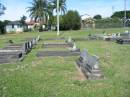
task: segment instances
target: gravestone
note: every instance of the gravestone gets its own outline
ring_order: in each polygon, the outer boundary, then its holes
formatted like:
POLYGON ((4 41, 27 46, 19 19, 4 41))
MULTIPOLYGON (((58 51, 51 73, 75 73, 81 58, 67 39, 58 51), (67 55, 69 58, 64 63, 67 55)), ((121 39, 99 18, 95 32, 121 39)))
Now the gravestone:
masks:
POLYGON ((130 44, 130 32, 126 32, 124 33, 120 33, 120 38, 118 38, 116 42, 120 44, 130 44))
POLYGON ((99 58, 97 56, 93 56, 89 55, 87 51, 83 51, 82 53, 81 51, 80 57, 76 62, 78 66, 82 71, 87 78, 90 79, 103 79, 104 77, 101 72, 99 65, 99 58))

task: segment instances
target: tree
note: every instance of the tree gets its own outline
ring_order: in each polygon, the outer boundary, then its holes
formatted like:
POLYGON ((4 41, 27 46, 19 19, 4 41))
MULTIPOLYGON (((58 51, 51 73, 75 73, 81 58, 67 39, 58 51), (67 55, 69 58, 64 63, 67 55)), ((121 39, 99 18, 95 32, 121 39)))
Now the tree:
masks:
MULTIPOLYGON (((124 19, 124 11, 118 11, 114 13, 111 17, 112 18, 117 18, 124 19)), ((130 11, 126 11, 126 18, 129 19, 130 19, 130 11)))
POLYGON ((66 15, 64 15, 61 22, 60 23, 60 29, 63 30, 79 30, 81 27, 81 19, 79 13, 76 11, 71 10, 69 11, 68 11, 66 15))
POLYGON ((4 20, 6 21, 0 21, 0 34, 5 34, 6 33, 5 28, 5 26, 11 21, 7 20, 4 20))
POLYGON ((100 15, 96 15, 92 18, 94 19, 98 19, 96 20, 101 19, 102 19, 102 16, 100 15))
POLYGON ((20 20, 20 22, 24 25, 27 18, 27 17, 23 15, 20 20))
POLYGON ((4 15, 4 10, 6 10, 6 8, 1 2, 0 4, 0 17, 3 13, 4 15))
MULTIPOLYGON (((67 11, 66 4, 66 0, 59 0, 59 11, 61 12, 61 16, 63 14, 64 15, 67 11)), ((51 2, 50 2, 53 9, 53 10, 57 10, 57 0, 51 0, 51 2)))
POLYGON ((47 1, 45 0, 33 0, 33 2, 31 2, 31 5, 33 6, 29 7, 28 8, 27 12, 30 12, 30 15, 31 19, 35 21, 36 23, 36 21, 40 22, 41 25, 46 23, 47 15, 48 17, 47 6, 47 1))

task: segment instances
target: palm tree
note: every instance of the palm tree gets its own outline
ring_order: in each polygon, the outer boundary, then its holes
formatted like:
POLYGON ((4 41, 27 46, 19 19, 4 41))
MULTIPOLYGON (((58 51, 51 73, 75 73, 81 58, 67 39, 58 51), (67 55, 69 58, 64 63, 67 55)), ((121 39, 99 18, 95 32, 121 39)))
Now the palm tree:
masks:
MULTIPOLYGON (((66 13, 67 10, 66 5, 66 0, 59 0, 59 10, 61 13, 61 15, 66 13)), ((53 10, 57 10, 57 0, 51 0, 51 4, 53 8, 53 10)))
POLYGON ((41 26, 43 23, 46 23, 46 19, 48 14, 47 9, 47 1, 45 0, 33 0, 33 2, 31 2, 31 5, 33 6, 29 7, 28 8, 27 12, 30 12, 30 15, 31 19, 35 21, 36 23, 36 21, 40 22, 41 26))

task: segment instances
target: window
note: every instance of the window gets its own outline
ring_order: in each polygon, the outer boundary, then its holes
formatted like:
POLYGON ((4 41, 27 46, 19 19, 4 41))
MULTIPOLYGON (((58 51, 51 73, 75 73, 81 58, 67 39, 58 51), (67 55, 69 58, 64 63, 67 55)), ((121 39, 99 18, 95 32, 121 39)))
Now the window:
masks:
POLYGON ((12 28, 14 28, 14 25, 12 23, 12 28))

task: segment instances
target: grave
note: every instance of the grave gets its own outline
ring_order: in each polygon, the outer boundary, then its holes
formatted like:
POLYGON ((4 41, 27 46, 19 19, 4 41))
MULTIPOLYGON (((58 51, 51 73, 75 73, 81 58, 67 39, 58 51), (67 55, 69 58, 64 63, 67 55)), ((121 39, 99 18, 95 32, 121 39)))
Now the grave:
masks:
POLYGON ((80 37, 78 38, 72 38, 73 41, 86 41, 90 39, 84 37, 80 37))
POLYGON ((120 35, 120 39, 119 37, 116 42, 120 44, 130 44, 130 32, 126 31, 125 33, 121 33, 120 35))
POLYGON ((97 56, 93 56, 89 55, 87 51, 83 51, 82 53, 81 51, 80 57, 77 61, 76 59, 76 62, 78 66, 82 71, 87 78, 90 79, 103 79, 104 77, 101 72, 99 65, 99 58, 97 56))
POLYGON ((24 58, 24 57, 23 53, 17 50, 0 50, 0 64, 13 62, 20 61, 24 58))
POLYGON ((44 42, 43 47, 48 48, 53 48, 57 47, 58 49, 58 47, 63 48, 72 48, 73 47, 73 43, 66 43, 62 42, 64 43, 59 42, 61 43, 56 42, 52 42, 50 43, 45 43, 44 42))
POLYGON ((15 44, 10 44, 2 49, 9 50, 18 50, 23 51, 21 52, 25 54, 28 53, 30 51, 29 47, 29 43, 27 42, 23 43, 15 44))
POLYGON ((36 56, 39 57, 53 56, 67 57, 68 56, 79 56, 80 54, 80 52, 76 51, 75 52, 73 51, 74 52, 68 51, 41 51, 39 52, 38 52, 36 56))
POLYGON ((44 41, 51 40, 65 40, 65 38, 63 37, 59 38, 51 38, 43 39, 44 41))
POLYGON ((35 45, 36 45, 40 38, 40 36, 36 37, 38 38, 31 38, 25 39, 27 40, 21 43, 17 44, 12 43, 1 49, 0 50, 0 64, 7 63, 9 63, 19 61, 23 59, 25 54, 26 54, 31 51, 32 47, 35 45))

